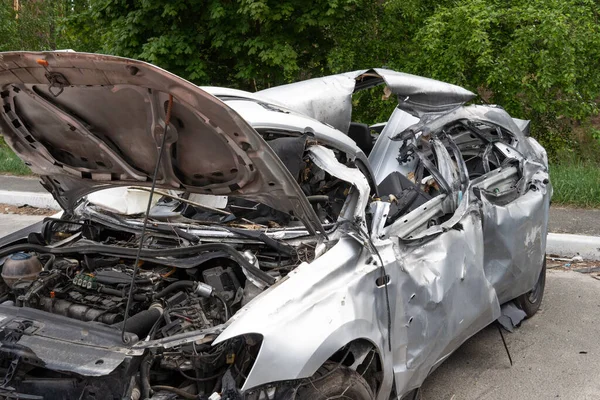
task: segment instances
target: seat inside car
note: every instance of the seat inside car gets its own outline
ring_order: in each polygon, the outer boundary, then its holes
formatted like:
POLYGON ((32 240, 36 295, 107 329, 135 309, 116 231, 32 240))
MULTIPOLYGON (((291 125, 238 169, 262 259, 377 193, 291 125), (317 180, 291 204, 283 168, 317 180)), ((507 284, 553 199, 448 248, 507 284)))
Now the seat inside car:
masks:
POLYGON ((348 136, 355 141, 358 147, 368 156, 373 148, 374 144, 373 142, 373 138, 371 134, 370 127, 366 124, 359 123, 355 122, 351 122, 348 132, 348 136))
POLYGON ((388 220, 392 220, 413 210, 424 204, 432 198, 431 196, 422 190, 414 183, 398 171, 389 174, 378 186, 378 192, 381 197, 389 197, 393 196, 394 200, 390 202, 391 204, 388 220))

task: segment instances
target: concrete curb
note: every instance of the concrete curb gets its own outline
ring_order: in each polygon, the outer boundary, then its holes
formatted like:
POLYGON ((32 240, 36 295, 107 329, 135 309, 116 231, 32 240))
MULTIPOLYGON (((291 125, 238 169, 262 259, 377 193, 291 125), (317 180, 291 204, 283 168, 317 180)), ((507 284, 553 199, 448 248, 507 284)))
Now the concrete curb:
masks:
POLYGON ((596 236, 588 236, 571 234, 553 233, 549 233, 547 239, 546 253, 549 255, 555 255, 562 257, 570 258, 579 255, 585 260, 600 260, 600 237, 596 236))
POLYGON ((62 210, 59 205, 54 199, 50 193, 27 192, 0 190, 0 203, 17 206, 29 205, 30 206, 40 208, 48 208, 56 210, 62 210))

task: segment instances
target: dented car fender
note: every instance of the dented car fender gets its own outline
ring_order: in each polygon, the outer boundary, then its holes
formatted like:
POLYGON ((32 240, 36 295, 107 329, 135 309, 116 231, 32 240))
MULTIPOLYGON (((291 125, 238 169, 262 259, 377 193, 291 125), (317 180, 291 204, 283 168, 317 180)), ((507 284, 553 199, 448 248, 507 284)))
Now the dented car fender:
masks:
MULTIPOLYGON (((371 255, 360 243, 349 236, 345 236, 327 252, 310 264, 304 263, 291 273, 287 279, 256 298, 232 318, 229 327, 216 339, 215 344, 240 335, 252 333, 263 335, 262 345, 253 367, 245 382, 243 390, 271 382, 309 377, 334 353, 355 339, 366 339, 376 346, 382 358, 387 359, 381 350, 386 348, 385 336, 380 333, 386 331, 385 318, 380 317, 381 310, 385 309, 385 300, 376 284, 376 280, 380 275, 378 266, 366 262, 371 255)), ((387 386, 391 386, 391 375, 384 378, 387 386)))

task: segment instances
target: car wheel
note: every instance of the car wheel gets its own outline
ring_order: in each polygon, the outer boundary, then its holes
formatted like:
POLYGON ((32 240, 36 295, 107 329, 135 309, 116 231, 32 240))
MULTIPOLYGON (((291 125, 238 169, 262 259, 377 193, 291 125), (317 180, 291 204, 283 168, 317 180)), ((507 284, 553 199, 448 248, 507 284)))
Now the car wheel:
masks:
POLYGON ((536 284, 532 290, 516 298, 516 303, 526 314, 526 318, 531 318, 539 309, 543 298, 545 286, 546 276, 546 260, 545 257, 540 275, 536 284))
POLYGON ((370 387, 365 379, 355 371, 348 368, 332 362, 327 362, 312 376, 308 382, 299 387, 296 395, 296 399, 301 400, 322 400, 334 398, 339 399, 362 400, 373 400, 375 397, 370 387))

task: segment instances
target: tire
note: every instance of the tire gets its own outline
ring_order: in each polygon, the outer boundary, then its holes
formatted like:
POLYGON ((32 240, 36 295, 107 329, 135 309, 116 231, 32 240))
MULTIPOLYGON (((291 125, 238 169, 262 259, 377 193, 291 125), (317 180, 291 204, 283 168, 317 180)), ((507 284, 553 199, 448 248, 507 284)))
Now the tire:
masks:
POLYGON ((530 318, 537 313, 540 307, 543 297, 545 288, 546 276, 546 260, 545 257, 540 275, 536 284, 532 290, 516 298, 515 301, 518 307, 522 309, 526 314, 526 318, 530 318))
POLYGON ((374 400, 375 398, 372 390, 365 379, 355 371, 348 368, 332 362, 327 362, 310 378, 308 382, 299 388, 296 395, 296 399, 301 400, 323 400, 331 398, 337 399, 360 400, 374 400))
POLYGON ((418 388, 413 390, 407 394, 403 396, 401 400, 422 400, 422 397, 420 388, 418 388))

